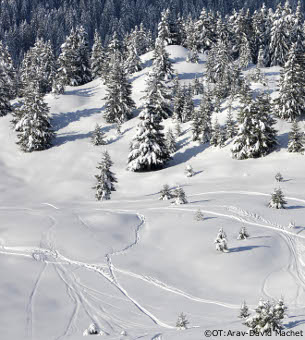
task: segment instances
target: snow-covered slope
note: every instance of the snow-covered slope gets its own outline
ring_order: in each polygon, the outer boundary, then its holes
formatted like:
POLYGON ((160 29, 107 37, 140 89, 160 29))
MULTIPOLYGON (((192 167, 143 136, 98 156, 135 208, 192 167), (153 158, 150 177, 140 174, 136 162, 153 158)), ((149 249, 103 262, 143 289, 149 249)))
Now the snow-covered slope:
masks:
MULTIPOLYGON (((160 171, 145 173, 133 173, 125 170, 130 141, 135 133, 137 117, 122 125, 123 136, 116 136, 115 126, 104 122, 103 113, 105 88, 98 79, 86 85, 75 88, 68 88, 65 94, 56 98, 47 96, 57 134, 56 145, 49 150, 27 154, 21 153, 15 143, 16 135, 10 128, 10 116, 1 118, 0 133, 0 190, 1 194, 0 243, 0 314, 0 339, 78 339, 92 322, 96 322, 109 339, 202 339, 206 329, 246 330, 237 316, 241 302, 245 299, 253 310, 261 297, 270 299, 283 297, 289 309, 284 324, 294 330, 305 328, 304 306, 305 300, 305 246, 304 221, 305 195, 304 156, 287 153, 287 143, 290 124, 278 121, 280 148, 262 159, 238 161, 230 158, 230 144, 221 149, 195 144, 191 139, 190 124, 183 124, 183 135, 178 139, 179 148, 168 167, 160 171), (93 191, 95 168, 104 149, 108 150, 114 163, 113 169, 118 179, 117 191, 113 193, 111 202, 96 202, 93 191), (190 204, 177 207, 157 198, 163 183, 175 188, 179 183, 185 190, 190 204), (277 185, 273 177, 279 170, 286 180, 280 184, 288 202, 288 208, 280 211, 267 208, 271 192, 277 185), (101 123, 109 144, 104 147, 93 147, 90 142, 90 135, 96 123, 101 123), (213 242, 220 227, 225 228, 229 241, 229 253, 216 253, 213 242), (180 312, 186 313, 191 328, 181 332, 174 327, 180 312), (251 236, 247 241, 237 241, 237 236, 241 226, 246 226, 251 236), (184 172, 186 164, 191 164, 197 175, 186 179, 184 172), (199 222, 194 221, 194 214, 199 207, 203 212, 206 220, 199 222), (292 230, 287 228, 292 219, 297 227, 292 230), (125 330, 127 335, 119 335, 125 330)), ((185 62, 187 51, 181 47, 171 45, 168 49, 182 83, 187 83, 204 72, 204 55, 198 65, 185 62)), ((142 58, 146 68, 132 76, 133 96, 139 108, 152 55, 148 53, 142 58)), ((274 97, 279 73, 278 67, 264 70, 274 97)), ((223 103, 219 119, 222 124, 225 120, 227 104, 223 103)), ((174 124, 169 118, 165 123, 166 128, 174 124)), ((200 97, 196 96, 195 104, 199 104, 200 97)), ((259 88, 260 84, 253 84, 253 89, 259 88)))

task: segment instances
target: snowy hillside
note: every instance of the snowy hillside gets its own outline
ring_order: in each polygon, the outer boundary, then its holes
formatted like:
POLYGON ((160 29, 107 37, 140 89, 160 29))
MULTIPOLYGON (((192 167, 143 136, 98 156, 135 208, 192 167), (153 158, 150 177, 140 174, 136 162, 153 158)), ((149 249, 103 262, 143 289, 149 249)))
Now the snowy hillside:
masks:
MULTIPOLYGON (((241 304, 245 299, 252 313, 260 298, 273 300, 283 297, 288 309, 284 324, 287 329, 305 330, 305 244, 304 223, 305 195, 304 155, 287 152, 288 134, 292 125, 281 120, 277 124, 280 147, 266 157, 239 161, 231 158, 231 143, 220 149, 192 141, 190 122, 182 124, 183 133, 178 140, 178 150, 165 169, 153 172, 135 173, 126 170, 129 145, 136 131, 137 116, 123 124, 121 137, 117 135, 115 124, 107 124, 103 118, 105 88, 99 79, 83 86, 67 88, 66 93, 55 98, 50 94, 46 96, 57 135, 54 147, 42 152, 22 153, 16 144, 16 133, 11 128, 11 115, 1 118, 0 133, 0 190, 1 194, 0 253, 0 314, 0 339, 79 339, 90 324, 96 323, 107 339, 146 340, 202 340, 207 329, 246 330, 238 316, 241 304), (106 148, 114 163, 113 170, 118 180, 117 191, 113 192, 110 201, 96 202, 94 193, 96 166, 106 148), (181 185, 185 190, 189 204, 179 206, 157 199, 164 183, 173 188, 181 185), (287 209, 279 210, 267 208, 271 193, 278 185, 273 177, 280 171, 285 180, 280 184, 287 201, 287 209), (107 146, 91 146, 90 137, 96 123, 101 124, 106 135, 107 146), (228 237, 228 253, 216 252, 214 243, 218 230, 223 227, 228 237), (178 330, 175 322, 182 311, 190 322, 188 330, 178 330), (246 240, 236 240, 241 226, 246 226, 251 238, 246 240), (196 175, 187 179, 184 172, 187 164, 191 164, 196 175), (204 215, 204 221, 195 221, 194 216, 199 207, 204 215), (295 222, 296 228, 287 228, 291 221, 295 222)), ((205 70, 205 56, 200 55, 200 64, 186 63, 187 49, 177 46, 168 46, 167 50, 182 83, 188 84, 196 77, 201 77, 205 70)), ((140 110, 146 76, 151 66, 152 51, 141 57, 146 68, 132 76, 133 98, 137 105, 136 116, 140 110)), ((279 67, 263 68, 274 98, 279 77, 279 67)), ((218 119, 222 125, 225 121, 229 103, 223 102, 218 119)), ((164 123, 166 128, 174 126, 173 119, 167 119, 164 123)), ((252 90, 258 90, 263 85, 252 83, 252 90)), ((200 101, 199 95, 194 97, 197 107, 200 101)), ((235 119, 239 104, 234 103, 235 119)))

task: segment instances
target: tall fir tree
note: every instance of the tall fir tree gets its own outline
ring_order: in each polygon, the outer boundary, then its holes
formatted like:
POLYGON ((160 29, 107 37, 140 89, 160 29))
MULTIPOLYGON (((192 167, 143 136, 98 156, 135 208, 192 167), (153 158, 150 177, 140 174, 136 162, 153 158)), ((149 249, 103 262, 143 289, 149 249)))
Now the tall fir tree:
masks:
POLYGON ((22 63, 20 74, 21 74, 22 90, 23 96, 30 86, 40 93, 45 94, 51 91, 54 78, 55 78, 57 66, 56 62, 50 42, 45 43, 42 39, 37 39, 34 45, 26 54, 22 63))
POLYGON ((270 114, 270 100, 263 95, 258 96, 256 100, 252 99, 251 92, 244 99, 241 110, 238 117, 239 130, 234 140, 233 148, 231 149, 233 158, 240 159, 255 158, 264 156, 271 152, 277 144, 276 131, 274 128, 275 121, 270 114))
POLYGON ((145 102, 149 102, 155 108, 155 113, 161 120, 169 118, 172 114, 172 110, 170 104, 171 99, 168 88, 166 86, 162 78, 158 73, 156 67, 153 66, 152 69, 148 75, 146 81, 146 86, 144 100, 145 102))
POLYGON ((106 92, 105 101, 106 101, 104 114, 105 118, 108 123, 115 123, 119 122, 122 123, 132 118, 132 112, 135 107, 135 104, 131 96, 132 92, 132 86, 128 81, 126 73, 124 67, 121 62, 120 58, 113 59, 111 64, 111 68, 108 75, 106 83, 106 92))
POLYGON ((65 43, 61 47, 61 53, 58 58, 59 66, 57 80, 65 85, 76 86, 82 85, 87 83, 91 81, 90 62, 90 58, 88 41, 87 34, 82 26, 80 26, 75 29, 72 29, 70 35, 66 39, 65 43))
POLYGON ((7 81, 7 77, 0 65, 0 117, 6 116, 8 113, 12 111, 12 108, 10 103, 11 93, 11 89, 7 81))
POLYGON ((11 55, 8 50, 7 45, 6 47, 0 39, 0 66, 2 75, 1 76, 2 82, 5 83, 5 88, 4 92, 7 93, 9 99, 13 99, 17 96, 18 90, 18 81, 17 72, 15 68, 12 60, 11 55))
POLYGON ((281 75, 279 91, 279 97, 275 101, 274 111, 277 116, 283 119, 290 121, 294 121, 305 113, 305 71, 304 66, 301 61, 302 57, 299 52, 296 44, 293 44, 290 50, 288 55, 288 59, 284 66, 283 70, 281 71, 281 75))
POLYGON ((130 145, 130 152, 128 158, 128 169, 131 171, 148 171, 158 169, 164 167, 167 162, 170 158, 169 152, 166 145, 166 141, 163 132, 163 127, 160 123, 160 118, 154 114, 154 106, 147 102, 143 110, 139 116, 140 121, 137 128, 137 132, 130 145))
POLYGON ((158 25, 158 39, 159 39, 163 42, 165 46, 171 44, 171 36, 169 22, 169 13, 170 15, 169 9, 165 10, 161 13, 161 20, 158 25))
POLYGON ((177 150, 177 148, 176 139, 174 134, 172 130, 170 129, 169 128, 166 134, 166 144, 168 151, 170 155, 174 154, 177 150))
POLYGON ((50 121, 49 113, 49 109, 47 105, 43 100, 42 94, 34 91, 27 91, 24 100, 24 104, 20 108, 16 109, 15 118, 18 118, 15 126, 15 130, 18 131, 18 139, 17 143, 20 147, 22 151, 27 152, 38 151, 47 149, 51 147, 55 134, 50 121))
POLYGON ((97 31, 95 31, 94 39, 94 43, 92 49, 90 61, 92 79, 103 78, 105 71, 105 52, 102 43, 101 38, 97 31))
POLYGON ((156 71, 159 76, 163 79, 168 80, 172 78, 174 73, 172 63, 170 60, 168 52, 166 51, 164 41, 158 38, 157 38, 153 55, 153 67, 156 71))

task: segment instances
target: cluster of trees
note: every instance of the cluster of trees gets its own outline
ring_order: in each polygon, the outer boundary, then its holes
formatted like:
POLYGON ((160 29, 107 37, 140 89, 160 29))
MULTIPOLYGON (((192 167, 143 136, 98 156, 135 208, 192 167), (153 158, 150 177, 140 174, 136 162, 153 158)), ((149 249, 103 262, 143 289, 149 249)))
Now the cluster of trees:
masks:
MULTIPOLYGON (((145 23, 145 27, 156 37, 157 24, 160 20, 162 11, 170 7, 170 12, 169 18, 173 34, 181 29, 175 24, 179 18, 197 18, 202 8, 221 13, 210 17, 215 21, 219 18, 227 16, 234 10, 240 10, 242 6, 246 5, 252 13, 260 7, 265 2, 275 10, 279 2, 278 0, 249 0, 245 3, 238 0, 196 0, 185 2, 178 0, 167 1, 163 0, 134 0, 130 1, 126 0, 49 0, 35 0, 31 1, 21 0, 3 0, 0 4, 0 36, 8 46, 14 60, 19 65, 28 49, 32 46, 37 38, 42 38, 45 42, 50 40, 57 56, 59 53, 60 47, 73 27, 79 24, 84 26, 89 35, 89 43, 93 45, 94 31, 98 31, 104 41, 108 42, 116 30, 122 38, 137 25, 139 26, 141 22, 145 23)), ((258 27, 261 22, 261 15, 253 15, 250 20, 255 22, 258 27)), ((290 0, 294 8, 297 4, 297 0, 290 0)), ((267 28, 269 32, 271 27, 268 20, 267 28)), ((245 17, 245 21, 249 21, 250 17, 245 17)), ((272 16, 278 15, 275 11, 272 16)), ((235 18, 236 14, 230 16, 235 18)), ((224 24, 229 20, 225 19, 224 24)), ((200 25, 200 21, 196 26, 200 25)))

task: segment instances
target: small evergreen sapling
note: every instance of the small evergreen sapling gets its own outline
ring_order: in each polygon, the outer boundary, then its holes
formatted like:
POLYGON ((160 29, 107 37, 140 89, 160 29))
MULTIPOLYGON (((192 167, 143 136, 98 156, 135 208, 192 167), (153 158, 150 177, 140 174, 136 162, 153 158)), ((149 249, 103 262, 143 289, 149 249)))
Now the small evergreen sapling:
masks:
POLYGON ((279 182, 283 182, 283 177, 279 171, 275 176, 276 181, 279 182))
POLYGON ((201 210, 199 209, 198 209, 195 214, 195 220, 199 222, 200 220, 201 222, 204 218, 204 216, 201 210))
POLYGON ((224 228, 220 228, 220 229, 214 242, 216 245, 216 250, 219 251, 224 252, 228 252, 227 243, 227 237, 223 229, 224 228))
POLYGON ((185 169, 186 178, 187 177, 193 177, 195 174, 191 165, 189 164, 188 164, 185 169))
POLYGON ((175 196, 176 198, 174 203, 177 205, 186 204, 188 203, 185 192, 181 186, 177 186, 179 187, 175 190, 175 196))
POLYGON ((98 124, 96 124, 95 128, 92 134, 91 139, 92 144, 95 146, 105 145, 106 143, 104 139, 104 134, 101 130, 101 126, 98 124))
POLYGON ((169 200, 173 198, 173 196, 170 189, 169 185, 165 184, 160 192, 161 196, 160 195, 159 200, 169 200))
POLYGON ((182 312, 178 317, 178 319, 176 323, 176 327, 181 330, 183 330, 187 329, 189 322, 186 318, 186 314, 185 316, 182 312))
POLYGON ((242 306, 241 304, 240 312, 238 317, 242 319, 246 319, 250 316, 249 309, 246 303, 246 301, 243 301, 242 306))
POLYGON ((289 225, 288 226, 289 229, 294 229, 295 227, 295 222, 294 221, 290 221, 289 225))
POLYGON ((286 207, 284 206, 288 203, 285 200, 284 195, 281 189, 279 188, 277 189, 275 189, 273 195, 272 193, 271 199, 268 206, 272 208, 281 209, 286 207))
POLYGON ((243 240, 248 238, 249 236, 248 231, 247 233, 246 227, 242 227, 237 238, 239 240, 243 240))
POLYGON ((104 332, 103 331, 99 329, 98 325, 94 323, 93 323, 89 325, 88 329, 87 329, 83 332, 83 336, 94 335, 104 335, 104 332))
POLYGON ((118 182, 115 176, 110 169, 113 164, 109 155, 107 151, 105 151, 102 156, 102 159, 100 163, 98 163, 97 169, 101 171, 100 172, 99 174, 95 176, 97 180, 97 184, 92 188, 97 190, 96 191, 96 195, 97 200, 110 200, 111 196, 111 191, 115 191, 116 190, 114 184, 118 182))
POLYGON ((260 300, 260 301, 254 315, 247 318, 244 323, 249 329, 253 331, 260 332, 260 334, 271 335, 271 331, 279 331, 284 328, 282 322, 284 318, 287 308, 284 304, 283 299, 277 301, 272 303, 268 301, 260 300))

